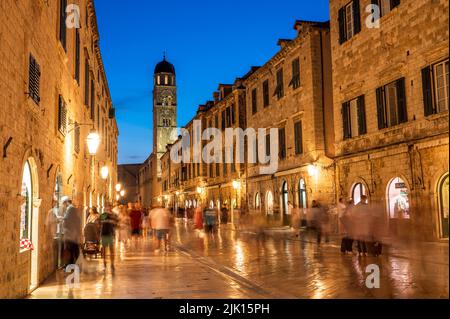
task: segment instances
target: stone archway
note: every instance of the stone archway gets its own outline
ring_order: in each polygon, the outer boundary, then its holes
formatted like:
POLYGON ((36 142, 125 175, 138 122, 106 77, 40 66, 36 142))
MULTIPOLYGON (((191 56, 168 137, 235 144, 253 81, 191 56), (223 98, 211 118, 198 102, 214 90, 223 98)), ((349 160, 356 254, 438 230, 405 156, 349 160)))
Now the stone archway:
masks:
POLYGON ((31 242, 33 250, 31 250, 21 247, 21 253, 30 253, 29 283, 28 281, 30 291, 34 290, 39 285, 39 211, 41 203, 41 199, 39 197, 39 184, 38 167, 33 157, 28 157, 25 161, 22 168, 21 194, 23 199, 23 202, 20 208, 20 240, 27 240, 31 242))

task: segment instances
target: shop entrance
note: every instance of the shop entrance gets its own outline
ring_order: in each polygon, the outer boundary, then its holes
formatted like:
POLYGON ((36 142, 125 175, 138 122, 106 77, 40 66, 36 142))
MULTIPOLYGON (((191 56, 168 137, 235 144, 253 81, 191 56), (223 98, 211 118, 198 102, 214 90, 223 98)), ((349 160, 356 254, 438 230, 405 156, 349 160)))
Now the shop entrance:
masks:
POLYGON ((288 185, 286 181, 285 181, 282 186, 282 192, 281 190, 282 198, 282 211, 283 215, 282 217, 282 221, 284 225, 289 225, 290 223, 290 219, 288 203, 288 194, 289 196, 288 189, 288 185))
POLYGON ((25 163, 23 168, 21 189, 21 193, 23 200, 21 207, 20 234, 21 243, 28 242, 32 244, 32 250, 29 252, 30 249, 21 244, 21 253, 26 253, 30 253, 30 267, 29 286, 30 291, 34 290, 39 285, 38 272, 38 268, 39 236, 38 232, 39 210, 40 204, 37 167, 33 158, 29 158, 25 163))
POLYGON ((448 173, 442 177, 439 184, 438 194, 439 198, 439 205, 440 235, 441 238, 449 238, 449 175, 448 173))
POLYGON ((396 177, 392 179, 388 186, 387 193, 387 207, 388 215, 390 223, 390 229, 393 235, 401 235, 404 233, 406 234, 407 230, 406 226, 409 224, 410 216, 410 210, 409 191, 408 187, 406 183, 401 177, 396 177))

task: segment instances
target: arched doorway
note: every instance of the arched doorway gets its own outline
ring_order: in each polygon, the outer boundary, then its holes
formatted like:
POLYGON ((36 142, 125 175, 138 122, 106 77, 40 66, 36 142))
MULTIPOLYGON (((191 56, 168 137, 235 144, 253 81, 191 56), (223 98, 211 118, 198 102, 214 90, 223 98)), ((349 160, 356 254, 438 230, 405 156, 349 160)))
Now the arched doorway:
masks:
POLYGON ((409 191, 405 181, 401 177, 397 177, 392 179, 388 186, 387 201, 389 218, 394 219, 410 219, 409 191))
POLYGON ((386 202, 389 221, 389 228, 393 236, 394 235, 398 235, 402 237, 407 234, 410 217, 410 211, 409 190, 407 185, 405 181, 400 177, 394 177, 389 183, 387 189, 386 202))
POLYGON ((258 211, 260 211, 261 207, 261 197, 259 191, 257 194, 256 192, 255 199, 255 209, 258 211))
MULTIPOLYGON (((36 163, 33 158, 28 158, 23 167, 21 189, 21 193, 23 200, 20 210, 20 240, 26 240, 31 242, 33 248, 31 252, 29 284, 30 291, 34 290, 39 284, 38 274, 39 232, 39 209, 40 205, 38 176, 36 163)), ((21 246, 21 253, 26 253, 30 250, 21 246)))
POLYGON ((282 185, 281 193, 282 213, 282 220, 283 224, 288 225, 290 222, 289 208, 288 204, 289 200, 289 195, 288 184, 285 180, 282 185))
POLYGON ((449 238, 449 175, 447 172, 441 179, 438 186, 439 210, 439 216, 440 238, 449 238))
POLYGON ((271 216, 273 216, 274 210, 273 212, 274 206, 274 199, 273 194, 271 191, 267 191, 266 196, 266 215, 271 216))
POLYGON ((366 196, 368 195, 367 190, 364 184, 360 182, 354 185, 351 192, 352 196, 353 204, 356 205, 360 203, 361 201, 361 196, 365 195, 366 196))

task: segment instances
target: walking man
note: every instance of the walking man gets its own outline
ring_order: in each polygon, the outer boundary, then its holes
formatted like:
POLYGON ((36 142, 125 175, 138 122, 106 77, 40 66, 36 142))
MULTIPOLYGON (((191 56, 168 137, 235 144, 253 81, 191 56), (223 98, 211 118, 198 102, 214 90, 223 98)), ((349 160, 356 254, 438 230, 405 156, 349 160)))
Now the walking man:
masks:
POLYGON ((114 261, 114 256, 115 252, 114 243, 116 226, 118 221, 118 217, 112 212, 111 204, 107 203, 106 202, 103 214, 100 216, 101 230, 102 255, 104 263, 104 270, 106 271, 107 262, 106 261, 106 251, 108 248, 110 256, 111 268, 112 272, 116 271, 115 270, 114 261))
POLYGON ((79 256, 80 252, 81 226, 81 220, 78 209, 74 206, 72 201, 70 197, 64 196, 61 201, 62 208, 64 212, 63 222, 64 244, 65 248, 69 255, 68 265, 75 264, 79 256))
POLYGON ((161 243, 164 242, 164 247, 165 251, 168 251, 169 243, 168 244, 169 239, 170 219, 170 215, 169 211, 161 206, 154 206, 149 215, 151 226, 155 233, 157 244, 155 251, 155 253, 159 253, 161 250, 161 243))

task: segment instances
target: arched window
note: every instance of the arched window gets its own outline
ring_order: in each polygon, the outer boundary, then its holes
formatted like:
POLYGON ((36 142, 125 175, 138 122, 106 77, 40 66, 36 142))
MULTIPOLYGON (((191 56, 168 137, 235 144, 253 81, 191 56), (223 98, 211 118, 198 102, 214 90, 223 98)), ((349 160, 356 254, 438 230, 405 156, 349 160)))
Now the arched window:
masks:
POLYGON ((388 187, 387 202, 389 214, 389 217, 395 219, 410 219, 409 190, 404 180, 399 177, 395 177, 390 183, 388 187))
POLYGON ((355 206, 361 202, 361 196, 365 195, 366 197, 367 195, 367 193, 365 185, 361 183, 356 183, 358 184, 355 184, 352 190, 352 199, 355 206))
POLYGON ((438 194, 439 198, 440 218, 440 236, 443 238, 449 238, 449 174, 447 173, 441 180, 439 184, 438 194))
POLYGON ((282 186, 282 197, 283 213, 287 215, 288 213, 289 215, 288 202, 288 197, 289 193, 288 188, 288 183, 285 181, 282 186))
POLYGON ((299 184, 299 193, 298 191, 299 199, 299 208, 303 208, 306 209, 307 207, 307 196, 306 187, 304 179, 300 179, 299 184))

